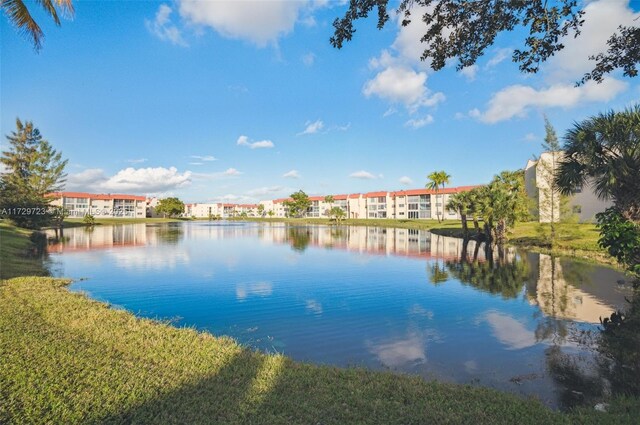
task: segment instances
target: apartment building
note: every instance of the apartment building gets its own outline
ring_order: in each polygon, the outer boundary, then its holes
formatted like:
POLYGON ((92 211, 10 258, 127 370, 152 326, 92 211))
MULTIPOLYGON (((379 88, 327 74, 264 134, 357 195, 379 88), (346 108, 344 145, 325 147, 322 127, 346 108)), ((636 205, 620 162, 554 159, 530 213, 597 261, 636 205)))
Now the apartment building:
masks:
MULTIPOLYGON (((460 186, 462 187, 445 188, 437 191, 426 189, 416 189, 400 191, 380 191, 361 194, 344 194, 332 195, 334 201, 326 203, 325 196, 313 196, 309 197, 311 204, 304 216, 313 218, 328 218, 330 209, 337 207, 343 209, 346 217, 354 219, 435 219, 455 219, 459 218, 457 211, 447 210, 446 205, 453 194, 470 190, 477 186, 460 186)), ((288 210, 285 204, 287 197, 259 202, 264 208, 263 215, 283 218, 288 216, 288 210)))
POLYGON ((549 223, 552 219, 556 222, 562 218, 561 213, 576 214, 580 222, 594 222, 596 214, 603 211, 613 205, 611 201, 598 199, 590 181, 581 188, 575 190, 568 198, 566 208, 561 203, 561 199, 559 195, 554 196, 552 203, 550 187, 551 180, 555 174, 554 163, 557 168, 564 152, 555 152, 555 161, 553 152, 543 152, 538 160, 529 160, 525 167, 525 186, 528 197, 534 201, 530 212, 539 219, 540 223, 549 223))
POLYGON ((243 204, 221 203, 192 203, 190 204, 185 204, 184 217, 190 217, 201 218, 216 217, 225 218, 246 215, 252 217, 258 217, 258 204, 243 204))
POLYGON ((88 214, 98 218, 142 218, 146 217, 146 208, 147 206, 146 197, 140 196, 121 194, 95 194, 80 192, 56 192, 45 195, 53 200, 49 204, 54 207, 64 208, 70 218, 81 218, 88 214))

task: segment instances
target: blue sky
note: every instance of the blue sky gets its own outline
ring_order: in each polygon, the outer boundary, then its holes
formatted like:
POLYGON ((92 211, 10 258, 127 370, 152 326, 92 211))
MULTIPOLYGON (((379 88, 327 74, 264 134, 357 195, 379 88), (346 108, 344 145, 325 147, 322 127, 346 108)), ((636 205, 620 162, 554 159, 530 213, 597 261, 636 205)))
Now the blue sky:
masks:
POLYGON ((340 51, 329 46, 333 20, 347 9, 339 2, 316 1, 208 2, 178 0, 171 2, 134 1, 76 2, 76 16, 58 28, 42 14, 35 14, 47 35, 40 54, 2 18, 1 83, 1 129, 4 136, 14 129, 16 117, 34 122, 49 141, 69 159, 67 190, 174 195, 191 202, 216 201, 247 202, 285 196, 300 188, 311 194, 358 192, 423 187, 429 171, 444 169, 452 176, 452 185, 483 184, 501 170, 522 168, 531 156, 539 153, 544 131, 542 115, 546 114, 561 135, 574 123, 604 110, 623 108, 640 99, 640 81, 613 74, 600 85, 572 86, 591 67, 587 55, 601 51, 614 28, 637 17, 638 4, 613 0, 589 1, 582 37, 567 40, 565 50, 544 65, 539 75, 522 75, 510 60, 511 50, 521 46, 518 34, 502 35, 473 68, 457 73, 453 64, 436 73, 418 59, 422 48, 418 40, 424 27, 418 21, 403 29, 394 21, 378 32, 373 18, 358 23, 356 37, 340 51))

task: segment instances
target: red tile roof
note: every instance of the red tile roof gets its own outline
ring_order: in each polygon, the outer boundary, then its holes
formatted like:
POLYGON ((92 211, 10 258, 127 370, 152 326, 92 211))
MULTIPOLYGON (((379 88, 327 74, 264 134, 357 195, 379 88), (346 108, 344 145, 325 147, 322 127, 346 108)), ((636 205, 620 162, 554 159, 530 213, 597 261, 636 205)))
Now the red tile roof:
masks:
POLYGON ((376 192, 370 192, 365 194, 364 197, 366 198, 381 197, 385 196, 386 197, 389 192, 385 191, 380 191, 376 192))

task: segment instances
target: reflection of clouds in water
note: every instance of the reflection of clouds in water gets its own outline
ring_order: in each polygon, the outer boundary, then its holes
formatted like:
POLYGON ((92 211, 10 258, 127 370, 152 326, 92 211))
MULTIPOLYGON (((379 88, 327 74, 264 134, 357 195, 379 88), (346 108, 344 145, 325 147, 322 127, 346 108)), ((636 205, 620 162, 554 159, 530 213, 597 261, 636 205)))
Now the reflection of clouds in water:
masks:
POLYGON ((261 281, 263 282, 247 283, 240 283, 236 285, 236 296, 238 300, 243 300, 251 296, 255 296, 264 297, 272 295, 272 286, 273 286, 271 282, 261 281))
POLYGON ((413 316, 419 316, 424 317, 430 320, 432 320, 434 316, 434 315, 433 311, 425 309, 424 307, 418 304, 414 304, 409 310, 409 314, 413 316))
POLYGON ((469 360, 464 362, 464 367, 468 374, 474 374, 477 372, 478 366, 476 361, 474 360, 469 360))
POLYGON ((186 251, 177 250, 173 248, 165 249, 161 247, 155 247, 152 249, 124 249, 120 248, 106 251, 107 255, 111 257, 118 268, 122 268, 134 270, 153 270, 172 269, 181 264, 189 264, 190 258, 186 251))
POLYGON ((414 334, 410 334, 407 338, 401 339, 395 341, 378 344, 370 344, 369 348, 372 353, 377 356, 378 360, 387 367, 394 368, 401 367, 410 363, 425 363, 427 359, 426 356, 426 343, 425 339, 422 335, 414 334))
POLYGON ((506 314, 491 311, 486 314, 484 318, 491 326, 493 335, 503 344, 508 346, 508 348, 513 350, 525 348, 532 346, 536 344, 536 338, 534 332, 529 330, 519 321, 506 314))
POLYGON ((306 300, 306 309, 310 312, 317 315, 321 315, 323 313, 323 309, 322 304, 312 299, 308 299, 310 300, 306 300))

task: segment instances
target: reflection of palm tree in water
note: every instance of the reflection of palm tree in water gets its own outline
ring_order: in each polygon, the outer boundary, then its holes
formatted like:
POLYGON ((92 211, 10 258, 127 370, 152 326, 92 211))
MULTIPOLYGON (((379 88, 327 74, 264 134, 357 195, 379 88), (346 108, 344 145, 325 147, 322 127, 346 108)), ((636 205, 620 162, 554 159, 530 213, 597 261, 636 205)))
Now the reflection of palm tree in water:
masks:
POLYGON ((472 260, 468 256, 468 240, 463 245, 461 255, 458 260, 450 260, 446 262, 447 270, 462 283, 493 294, 500 294, 506 298, 516 298, 522 289, 529 276, 529 265, 524 259, 516 255, 509 255, 506 248, 500 245, 494 247, 490 244, 484 242, 484 262, 478 259, 480 244, 476 243, 472 260))
POLYGON ((438 257, 444 257, 444 237, 437 235, 431 234, 432 240, 435 235, 436 238, 436 258, 434 263, 430 267, 428 272, 430 282, 435 285, 445 282, 449 279, 449 275, 446 270, 443 258, 441 264, 438 257), (441 239, 442 243, 441 249, 437 246, 441 239))

